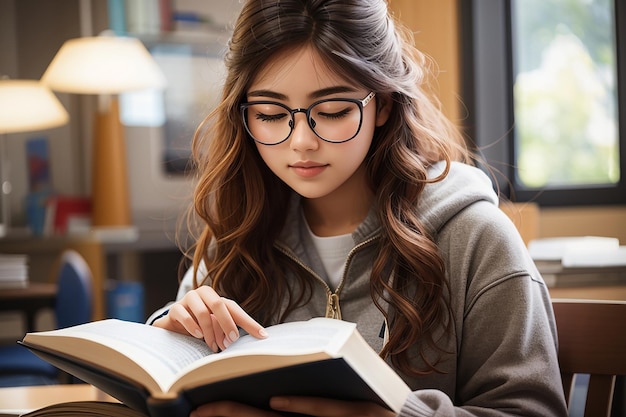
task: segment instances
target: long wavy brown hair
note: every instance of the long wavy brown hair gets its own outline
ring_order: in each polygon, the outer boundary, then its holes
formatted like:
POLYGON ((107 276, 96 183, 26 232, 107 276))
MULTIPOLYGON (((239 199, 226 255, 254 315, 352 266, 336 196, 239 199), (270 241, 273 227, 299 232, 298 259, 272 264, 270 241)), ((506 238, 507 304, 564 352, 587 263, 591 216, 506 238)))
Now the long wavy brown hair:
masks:
POLYGON ((283 227, 291 190, 268 169, 244 129, 239 108, 257 71, 277 54, 289 48, 312 46, 335 72, 393 102, 391 114, 385 125, 377 129, 366 162, 367 169, 382 230, 378 255, 373 261, 370 283, 372 299, 387 319, 390 337, 381 354, 406 374, 417 374, 436 371, 436 364, 426 360, 426 369, 416 369, 411 364, 411 345, 420 344, 422 358, 426 346, 437 348, 436 329, 450 326, 449 307, 444 263, 434 242, 418 219, 416 205, 426 184, 444 178, 448 169, 437 179, 427 179, 427 168, 436 161, 469 160, 470 156, 457 129, 442 115, 438 103, 428 91, 429 62, 413 45, 412 35, 393 18, 384 0, 247 0, 238 16, 225 58, 227 72, 220 104, 204 121, 197 131, 192 145, 197 178, 192 212, 201 227, 189 252, 195 269, 204 261, 212 285, 219 294, 237 301, 248 313, 264 324, 280 321, 292 310, 309 300, 312 282, 272 246, 283 227), (286 277, 289 271, 296 273, 301 285, 289 286, 286 277), (390 305, 388 309, 381 308, 384 300, 390 305), (287 309, 283 309, 282 300, 288 300, 287 309))

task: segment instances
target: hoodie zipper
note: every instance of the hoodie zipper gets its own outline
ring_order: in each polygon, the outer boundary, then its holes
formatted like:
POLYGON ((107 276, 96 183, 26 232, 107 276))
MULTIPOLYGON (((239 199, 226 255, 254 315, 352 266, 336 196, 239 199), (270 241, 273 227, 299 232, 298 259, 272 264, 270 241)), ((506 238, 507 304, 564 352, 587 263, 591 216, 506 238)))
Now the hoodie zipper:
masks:
POLYGON ((357 251, 370 244, 381 236, 377 235, 357 244, 349 253, 344 266, 343 276, 336 290, 333 293, 325 280, 324 280, 308 266, 303 263, 290 249, 279 244, 275 245, 279 250, 309 273, 313 277, 324 286, 327 296, 327 301, 325 317, 341 320, 342 318, 339 295, 344 285, 346 278, 346 273, 349 265, 357 251))

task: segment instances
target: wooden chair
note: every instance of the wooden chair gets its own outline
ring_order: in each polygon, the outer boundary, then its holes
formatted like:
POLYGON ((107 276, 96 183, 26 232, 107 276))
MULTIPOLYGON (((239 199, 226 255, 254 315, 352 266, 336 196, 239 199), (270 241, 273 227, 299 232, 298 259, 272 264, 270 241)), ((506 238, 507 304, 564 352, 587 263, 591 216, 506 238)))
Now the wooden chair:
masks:
POLYGON ((575 374, 590 374, 587 392, 584 417, 607 417, 611 415, 616 380, 616 376, 626 376, 626 301, 569 300, 565 299, 552 299, 556 320, 559 344, 559 360, 566 400, 571 404, 571 396, 575 374))

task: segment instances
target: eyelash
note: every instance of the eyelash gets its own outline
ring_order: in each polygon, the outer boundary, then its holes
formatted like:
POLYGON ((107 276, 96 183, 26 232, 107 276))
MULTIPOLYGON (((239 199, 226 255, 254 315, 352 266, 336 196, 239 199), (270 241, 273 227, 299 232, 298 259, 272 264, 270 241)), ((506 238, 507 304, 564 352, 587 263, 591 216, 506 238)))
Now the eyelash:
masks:
POLYGON ((257 113, 255 117, 258 120, 260 120, 264 122, 277 122, 282 120, 287 115, 283 114, 273 115, 268 115, 261 113, 257 113))
POLYGON ((333 113, 322 113, 324 112, 318 113, 318 114, 328 119, 339 119, 345 117, 350 111, 350 109, 345 109, 341 111, 333 113))

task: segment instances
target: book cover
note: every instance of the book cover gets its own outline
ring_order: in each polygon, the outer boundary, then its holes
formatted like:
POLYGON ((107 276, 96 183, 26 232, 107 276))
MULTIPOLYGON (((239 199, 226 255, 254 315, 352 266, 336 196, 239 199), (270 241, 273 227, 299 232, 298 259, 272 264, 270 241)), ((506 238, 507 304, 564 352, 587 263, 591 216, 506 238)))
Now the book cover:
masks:
POLYGON ((48 145, 48 140, 42 136, 37 138, 29 139, 26 143, 26 153, 28 170, 29 188, 30 193, 50 188, 51 187, 50 166, 49 150, 48 145))

